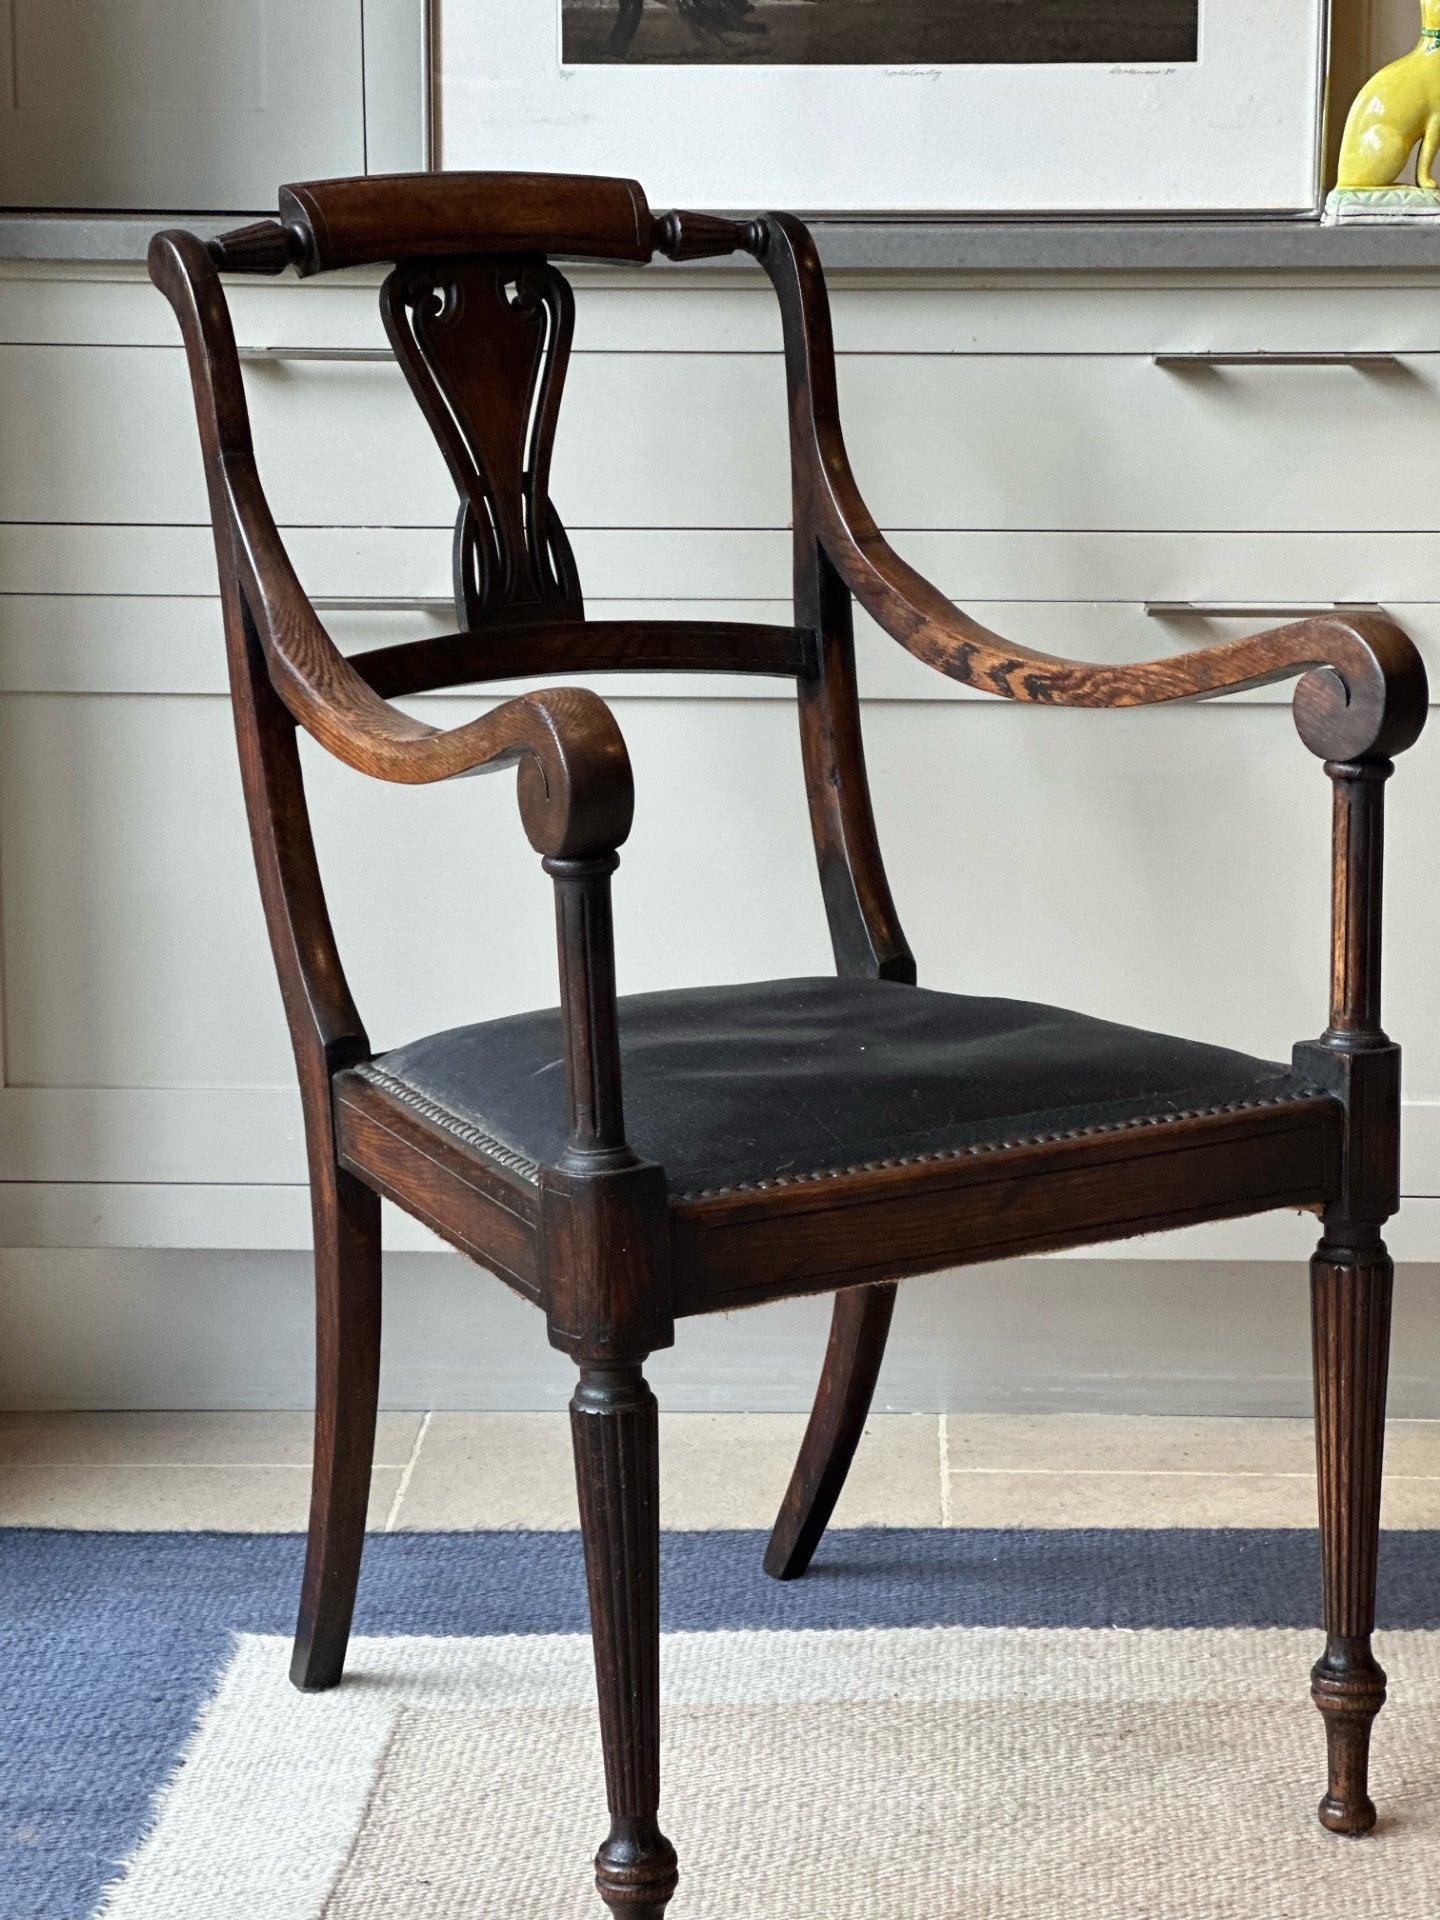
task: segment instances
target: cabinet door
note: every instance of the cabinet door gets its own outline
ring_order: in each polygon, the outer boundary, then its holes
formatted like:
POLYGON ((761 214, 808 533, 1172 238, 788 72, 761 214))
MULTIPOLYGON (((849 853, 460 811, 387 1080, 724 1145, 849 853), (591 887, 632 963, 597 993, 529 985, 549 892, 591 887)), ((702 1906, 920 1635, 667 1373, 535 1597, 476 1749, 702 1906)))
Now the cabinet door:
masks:
POLYGON ((273 208, 278 182, 365 171, 362 0, 226 0, 224 5, 165 0, 0 0, 0 199, 10 206, 218 211, 273 208))

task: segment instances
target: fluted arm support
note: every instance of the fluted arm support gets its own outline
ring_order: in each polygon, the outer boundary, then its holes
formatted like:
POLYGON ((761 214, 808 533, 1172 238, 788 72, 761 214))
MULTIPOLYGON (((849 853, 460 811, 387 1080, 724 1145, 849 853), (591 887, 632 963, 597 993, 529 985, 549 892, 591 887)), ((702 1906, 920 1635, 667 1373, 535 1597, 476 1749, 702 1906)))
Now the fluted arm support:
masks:
POLYGON ((1425 669, 1411 641, 1397 625, 1378 612, 1305 619, 1203 650, 1118 667, 1078 661, 1017 645, 968 616, 892 550, 864 503, 850 467, 840 425, 828 298, 810 234, 792 215, 770 214, 761 258, 779 296, 785 334, 798 529, 807 526, 848 589, 884 630, 931 667, 964 684, 1012 700, 1072 707, 1126 707, 1212 697, 1301 675, 1294 699, 1295 724, 1306 746, 1325 760, 1350 762, 1392 756, 1414 743, 1424 722, 1428 698, 1425 669))

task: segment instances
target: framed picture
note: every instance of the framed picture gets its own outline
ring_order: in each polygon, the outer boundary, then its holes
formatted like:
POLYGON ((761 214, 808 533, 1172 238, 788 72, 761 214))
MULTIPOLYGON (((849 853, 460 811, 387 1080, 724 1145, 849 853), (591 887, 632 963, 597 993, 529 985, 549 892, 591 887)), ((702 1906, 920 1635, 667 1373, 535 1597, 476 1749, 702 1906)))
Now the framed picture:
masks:
POLYGON ((812 213, 1311 213, 1318 203, 1320 111, 1326 46, 1324 0, 821 0, 450 0, 443 0, 441 104, 444 165, 617 172, 641 179, 654 203, 726 209, 783 206, 812 213))

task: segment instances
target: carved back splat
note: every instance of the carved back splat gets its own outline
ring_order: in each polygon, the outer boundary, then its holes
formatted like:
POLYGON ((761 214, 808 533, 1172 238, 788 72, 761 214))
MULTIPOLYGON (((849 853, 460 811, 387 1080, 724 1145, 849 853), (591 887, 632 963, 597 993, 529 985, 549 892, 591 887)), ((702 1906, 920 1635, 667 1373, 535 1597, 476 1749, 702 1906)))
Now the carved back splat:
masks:
POLYGON ((449 466, 461 498, 454 543, 454 578, 457 618, 469 630, 495 624, 523 624, 527 618, 584 617, 579 579, 568 537, 548 494, 551 451, 573 333, 574 301, 568 281, 543 258, 509 256, 418 261, 397 265, 382 287, 381 308, 389 338, 449 466))

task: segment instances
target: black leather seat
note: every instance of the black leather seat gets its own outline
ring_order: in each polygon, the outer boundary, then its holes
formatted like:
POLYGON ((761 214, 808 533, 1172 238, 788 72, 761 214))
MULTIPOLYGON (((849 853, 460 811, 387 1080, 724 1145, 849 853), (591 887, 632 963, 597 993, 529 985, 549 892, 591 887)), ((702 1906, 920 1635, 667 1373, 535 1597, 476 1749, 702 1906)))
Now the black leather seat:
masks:
MULTIPOLYGON (((622 997, 619 1013, 627 1137, 639 1155, 663 1166, 673 1196, 773 1185, 881 1162, 911 1161, 996 1145, 1314 1096, 1315 1091, 1282 1065, 1025 1001, 959 996, 877 980, 806 978, 622 997)), ((566 1143, 561 1016, 552 1009, 445 1031, 395 1049, 358 1070, 360 1076, 445 1124, 489 1136, 532 1173, 557 1162, 566 1143)))

